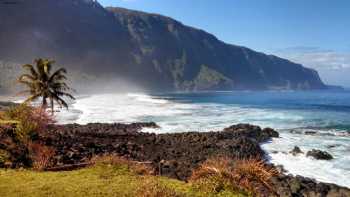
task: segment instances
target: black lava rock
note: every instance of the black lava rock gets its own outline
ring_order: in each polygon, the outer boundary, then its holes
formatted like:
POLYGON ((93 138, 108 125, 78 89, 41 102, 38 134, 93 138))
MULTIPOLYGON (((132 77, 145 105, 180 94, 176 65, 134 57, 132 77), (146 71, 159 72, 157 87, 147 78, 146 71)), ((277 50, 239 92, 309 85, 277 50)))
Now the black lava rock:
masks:
POLYGON ((329 160, 333 159, 333 156, 330 154, 328 152, 314 149, 312 150, 307 152, 307 156, 310 157, 312 157, 318 160, 329 160))
POLYGON ((302 154, 304 152, 302 151, 301 150, 298 146, 295 146, 292 151, 289 152, 295 156, 299 154, 302 154))

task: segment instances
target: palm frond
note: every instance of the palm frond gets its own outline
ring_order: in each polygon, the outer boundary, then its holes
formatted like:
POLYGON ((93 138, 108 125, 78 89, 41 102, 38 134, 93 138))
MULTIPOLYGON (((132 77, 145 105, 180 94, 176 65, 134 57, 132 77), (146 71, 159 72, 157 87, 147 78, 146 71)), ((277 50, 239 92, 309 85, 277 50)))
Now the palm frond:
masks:
POLYGON ((40 80, 47 81, 47 80, 49 77, 49 73, 51 69, 51 65, 48 65, 49 60, 40 59, 36 59, 38 60, 35 60, 40 80))
POLYGON ((58 96, 54 94, 52 96, 55 101, 59 104, 61 108, 64 107, 68 109, 68 104, 62 99, 58 96))
POLYGON ((32 95, 24 101, 24 103, 28 103, 33 101, 39 98, 41 95, 40 93, 32 95))
POLYGON ((63 82, 64 83, 57 83, 50 85, 50 89, 55 92, 59 91, 60 92, 72 91, 71 90, 71 89, 67 84, 63 82))
POLYGON ((64 92, 56 91, 55 94, 59 96, 64 96, 69 98, 73 100, 75 100, 75 97, 68 93, 64 92))
POLYGON ((67 72, 65 68, 61 68, 59 69, 53 73, 49 79, 49 82, 51 82, 55 80, 65 80, 67 79, 65 75, 63 75, 67 73, 67 72))
POLYGON ((21 81, 27 79, 28 81, 28 79, 32 81, 34 81, 38 79, 28 74, 24 74, 20 76, 19 79, 21 81))
POLYGON ((45 73, 49 76, 51 72, 52 68, 52 66, 55 62, 56 61, 46 59, 45 61, 44 59, 44 69, 45 73))
POLYGON ((18 82, 22 84, 27 86, 29 88, 33 88, 34 86, 34 84, 32 82, 24 81, 19 80, 18 82))
POLYGON ((22 68, 24 68, 29 71, 30 71, 31 75, 32 75, 32 77, 37 79, 38 78, 38 74, 36 70, 34 69, 33 65, 27 64, 22 66, 24 67, 22 68))

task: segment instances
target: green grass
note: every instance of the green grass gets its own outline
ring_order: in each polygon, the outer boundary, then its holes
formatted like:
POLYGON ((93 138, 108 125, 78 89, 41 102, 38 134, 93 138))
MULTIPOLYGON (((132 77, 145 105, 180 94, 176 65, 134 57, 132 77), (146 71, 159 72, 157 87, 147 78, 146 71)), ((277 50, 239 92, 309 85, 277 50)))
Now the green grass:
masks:
POLYGON ((132 172, 125 166, 99 165, 74 171, 60 172, 37 172, 29 170, 10 170, 0 169, 0 197, 34 197, 51 196, 64 197, 68 196, 72 197, 79 196, 85 197, 96 196, 140 196, 140 191, 145 189, 151 183, 174 191, 181 196, 228 196, 237 197, 242 195, 237 195, 230 191, 222 191, 216 194, 208 192, 206 193, 193 184, 163 177, 145 175, 145 176, 138 175, 132 172))

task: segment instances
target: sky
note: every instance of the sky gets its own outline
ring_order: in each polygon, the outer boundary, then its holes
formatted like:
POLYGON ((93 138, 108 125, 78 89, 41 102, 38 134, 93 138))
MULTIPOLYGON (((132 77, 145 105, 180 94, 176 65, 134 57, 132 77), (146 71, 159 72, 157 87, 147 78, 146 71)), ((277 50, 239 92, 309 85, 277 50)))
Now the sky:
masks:
POLYGON ((104 6, 112 6, 121 7, 165 15, 173 18, 181 22, 186 25, 197 27, 215 35, 219 39, 228 43, 245 46, 264 53, 277 55, 281 57, 289 59, 295 62, 304 64, 304 66, 316 69, 319 73, 323 81, 329 84, 350 87, 350 0, 97 0, 104 6))

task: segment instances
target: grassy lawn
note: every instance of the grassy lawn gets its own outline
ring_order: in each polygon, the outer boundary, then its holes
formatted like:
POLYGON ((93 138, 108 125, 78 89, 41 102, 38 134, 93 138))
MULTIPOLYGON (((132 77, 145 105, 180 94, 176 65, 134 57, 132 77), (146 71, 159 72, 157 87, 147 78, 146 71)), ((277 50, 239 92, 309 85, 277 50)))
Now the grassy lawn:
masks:
POLYGON ((230 191, 225 190, 218 193, 205 192, 194 185, 169 178, 145 175, 145 176, 138 175, 132 172, 125 166, 97 165, 97 166, 86 168, 80 170, 63 172, 38 172, 27 170, 10 170, 0 169, 0 197, 19 197, 34 196, 32 197, 53 196, 63 197, 72 196, 82 196, 86 197, 93 196, 128 196, 132 197, 136 196, 154 196, 154 192, 147 192, 152 186, 161 187, 161 190, 169 190, 174 193, 163 195, 157 194, 156 196, 228 196, 237 197, 242 195, 237 195, 230 191))

